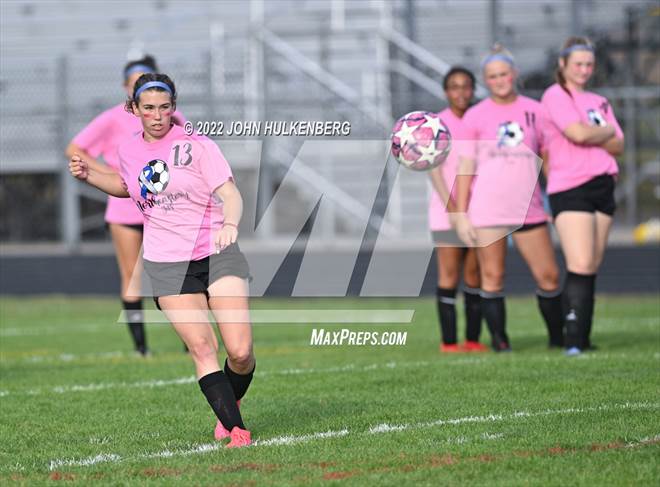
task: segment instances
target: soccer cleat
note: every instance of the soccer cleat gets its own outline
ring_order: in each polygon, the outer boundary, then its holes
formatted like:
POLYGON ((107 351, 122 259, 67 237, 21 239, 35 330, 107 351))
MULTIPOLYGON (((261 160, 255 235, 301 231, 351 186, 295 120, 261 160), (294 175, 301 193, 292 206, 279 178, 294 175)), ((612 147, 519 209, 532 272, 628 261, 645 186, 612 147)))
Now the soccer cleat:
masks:
POLYGON ((477 341, 472 341, 466 340, 462 345, 463 352, 464 351, 469 352, 485 352, 489 351, 488 347, 484 345, 477 341))
POLYGON ((440 352, 445 353, 459 353, 463 351, 459 345, 455 344, 446 344, 442 343, 439 348, 440 352))
MULTIPOLYGON (((230 433, 223 425, 220 420, 217 420, 217 423, 214 432, 214 438, 217 440, 221 440, 230 436, 230 433)), ((237 401, 237 405, 240 409, 240 400, 237 401)))
POLYGON ((495 352, 511 352, 512 350, 508 342, 506 335, 502 336, 503 335, 494 334, 492 337, 492 347, 495 352))
POLYGON ((251 435, 250 431, 241 429, 236 425, 232 430, 230 434, 231 441, 226 445, 226 448, 236 448, 248 446, 251 444, 251 435))
POLYGON ((582 354, 582 352, 579 348, 575 347, 573 347, 566 349, 565 354, 565 355, 570 357, 573 356, 578 356, 582 354))

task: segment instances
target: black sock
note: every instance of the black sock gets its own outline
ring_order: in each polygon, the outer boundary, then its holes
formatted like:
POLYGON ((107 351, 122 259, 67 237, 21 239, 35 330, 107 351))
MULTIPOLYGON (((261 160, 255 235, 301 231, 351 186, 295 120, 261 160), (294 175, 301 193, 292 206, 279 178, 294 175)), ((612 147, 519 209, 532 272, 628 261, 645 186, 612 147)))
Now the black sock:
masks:
POLYGON ((562 305, 562 300, 561 291, 557 290, 553 291, 544 291, 538 288, 536 293, 539 308, 545 322, 548 333, 550 346, 562 347, 564 343, 563 329, 564 325, 564 313, 562 305))
POLYGON ((566 348, 578 348, 583 349, 590 332, 590 324, 594 303, 594 289, 595 275, 585 275, 568 272, 567 275, 563 293, 566 312, 565 320, 566 328, 566 335, 565 342, 566 348))
POLYGON ((478 288, 473 288, 465 286, 463 290, 466 321, 466 339, 469 341, 478 342, 480 337, 482 322, 481 298, 478 288))
POLYGON ((201 377, 198 382, 203 393, 217 417, 225 428, 230 431, 236 426, 242 429, 245 429, 232 387, 226 375, 221 371, 216 371, 201 377))
POLYGON ((508 337, 506 333, 506 316, 504 296, 501 292, 488 292, 481 290, 481 300, 482 312, 491 334, 493 350, 498 351, 511 349, 508 337))
POLYGON ((245 394, 253 378, 254 371, 256 367, 256 363, 251 372, 247 374, 239 374, 233 371, 228 365, 228 362, 226 358, 224 366, 224 372, 228 379, 232 387, 236 400, 240 400, 245 394))
POLYGON ((438 287, 436 291, 437 307, 439 318, 442 338, 442 342, 448 345, 457 343, 456 318, 455 302, 456 294, 456 289, 447 289, 438 287))
POLYGON ((585 328, 582 337, 582 349, 585 350, 591 348, 591 344, 590 337, 592 328, 594 311, 595 305, 595 285, 596 275, 593 275, 590 284, 590 288, 589 292, 590 298, 587 302, 587 306, 585 322, 585 328))
POLYGON ((126 315, 126 319, 131 336, 133 340, 135 349, 142 354, 146 353, 147 349, 145 329, 143 321, 142 301, 133 302, 129 302, 122 300, 123 307, 126 315))

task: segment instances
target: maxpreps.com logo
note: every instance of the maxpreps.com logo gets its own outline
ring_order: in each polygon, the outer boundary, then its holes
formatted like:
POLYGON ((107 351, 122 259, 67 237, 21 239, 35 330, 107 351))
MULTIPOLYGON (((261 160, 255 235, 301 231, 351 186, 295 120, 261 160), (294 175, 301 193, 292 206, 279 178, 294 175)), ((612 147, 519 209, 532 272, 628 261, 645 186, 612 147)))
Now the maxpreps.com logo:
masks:
POLYGON ((524 133, 522 127, 516 122, 507 121, 499 125, 497 136, 498 138, 498 147, 506 146, 507 147, 516 147, 524 140, 524 133))
POLYGON ((166 188, 169 182, 169 172, 167 163, 160 159, 156 159, 151 161, 143 168, 138 177, 138 181, 141 191, 141 196, 146 199, 148 193, 155 195, 162 193, 166 188))
POLYGON ((592 109, 587 109, 587 113, 590 124, 594 126, 601 126, 603 127, 607 125, 607 123, 604 117, 599 110, 592 109))

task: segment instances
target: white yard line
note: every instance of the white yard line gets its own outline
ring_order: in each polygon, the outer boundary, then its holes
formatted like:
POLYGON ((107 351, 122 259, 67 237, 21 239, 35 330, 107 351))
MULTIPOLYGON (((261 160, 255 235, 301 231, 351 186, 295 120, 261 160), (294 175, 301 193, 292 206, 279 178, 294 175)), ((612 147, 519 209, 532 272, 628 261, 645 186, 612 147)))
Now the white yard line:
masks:
MULTIPOLYGON (((619 404, 537 411, 519 411, 501 414, 493 414, 482 416, 471 416, 448 419, 439 419, 428 422, 394 425, 383 424, 372 427, 365 431, 351 431, 345 429, 300 435, 291 435, 255 440, 250 448, 291 445, 352 435, 365 435, 383 434, 405 430, 445 426, 454 426, 469 423, 493 423, 507 421, 521 421, 528 418, 554 415, 581 414, 589 412, 615 411, 626 410, 656 410, 660 408, 660 403, 633 403, 627 402, 619 404)), ((49 462, 49 467, 51 471, 64 466, 69 467, 85 467, 102 463, 116 463, 127 460, 131 461, 144 459, 180 457, 224 450, 224 443, 204 443, 186 449, 166 450, 123 457, 118 454, 106 453, 80 459, 54 459, 49 462)), ((660 439, 660 434, 629 443, 625 447, 633 447, 647 444, 660 439)), ((496 441, 502 438, 502 434, 482 433, 477 439, 496 441)), ((460 444, 468 441, 464 436, 453 439, 448 439, 447 442, 460 444)))

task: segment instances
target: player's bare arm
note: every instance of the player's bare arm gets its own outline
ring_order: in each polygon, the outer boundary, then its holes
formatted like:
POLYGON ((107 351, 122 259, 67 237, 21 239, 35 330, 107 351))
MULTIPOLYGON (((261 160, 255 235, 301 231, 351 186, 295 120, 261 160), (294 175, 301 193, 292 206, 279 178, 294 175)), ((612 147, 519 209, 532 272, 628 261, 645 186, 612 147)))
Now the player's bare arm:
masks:
POLYGON ((121 198, 128 198, 129 194, 127 191, 126 185, 119 174, 114 173, 101 172, 97 170, 78 154, 73 154, 69 163, 69 170, 73 177, 85 182, 110 195, 121 198))
POLYGON ((228 181, 215 190, 214 194, 223 201, 224 221, 223 226, 216 236, 215 242, 217 252, 236 242, 238 235, 238 225, 242 216, 243 208, 243 202, 239 191, 233 181, 228 181))

